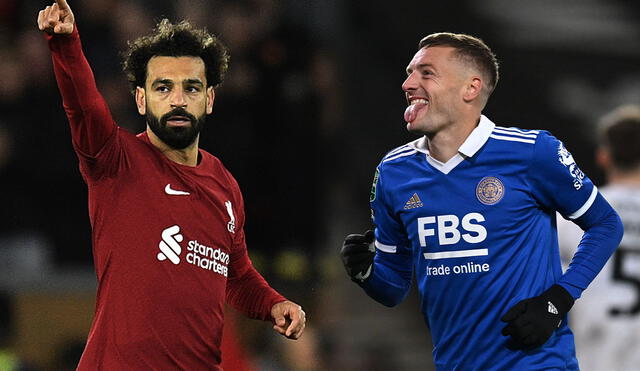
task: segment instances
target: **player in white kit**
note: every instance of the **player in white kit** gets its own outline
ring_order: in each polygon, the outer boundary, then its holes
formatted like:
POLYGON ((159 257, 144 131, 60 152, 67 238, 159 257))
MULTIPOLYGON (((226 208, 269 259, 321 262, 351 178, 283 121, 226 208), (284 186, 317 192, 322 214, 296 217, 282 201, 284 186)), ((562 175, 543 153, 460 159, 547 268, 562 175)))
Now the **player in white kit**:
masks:
MULTIPOLYGON (((624 237, 619 247, 600 273, 584 293, 581 299, 576 301, 569 318, 574 333, 580 369, 584 371, 621 371, 640 370, 640 106, 622 106, 603 118, 600 125, 599 140, 600 145, 597 154, 597 162, 606 171, 607 185, 600 188, 601 192, 618 213, 624 224, 624 237)), ((582 236, 582 231, 576 225, 558 217, 559 241, 563 256, 571 257, 582 236)))

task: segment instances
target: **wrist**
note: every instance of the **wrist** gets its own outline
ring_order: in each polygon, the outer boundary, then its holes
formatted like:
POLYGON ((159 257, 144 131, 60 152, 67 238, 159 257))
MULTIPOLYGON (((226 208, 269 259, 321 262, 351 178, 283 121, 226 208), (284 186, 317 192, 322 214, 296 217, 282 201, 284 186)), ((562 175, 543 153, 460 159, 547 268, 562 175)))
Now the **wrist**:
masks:
POLYGON ((562 286, 558 284, 554 284, 546 291, 545 291, 544 295, 558 310, 562 314, 566 314, 572 307, 575 301, 571 294, 562 286))
POLYGON ((372 275, 373 271, 373 262, 372 262, 367 269, 362 272, 357 273, 355 276, 351 276, 351 280, 357 284, 361 284, 365 282, 372 275))

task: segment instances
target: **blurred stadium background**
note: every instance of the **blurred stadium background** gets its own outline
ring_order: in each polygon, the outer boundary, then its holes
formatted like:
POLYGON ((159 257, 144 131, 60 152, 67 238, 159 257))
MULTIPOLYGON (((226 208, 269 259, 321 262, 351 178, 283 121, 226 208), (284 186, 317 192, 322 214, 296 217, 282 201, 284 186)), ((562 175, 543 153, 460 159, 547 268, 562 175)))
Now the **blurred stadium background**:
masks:
MULTIPOLYGON (((294 343, 280 339, 267 324, 240 318, 229 310, 229 340, 235 350, 225 354, 245 361, 232 367, 250 370, 431 370, 430 341, 414 294, 398 308, 388 309, 370 300, 345 275, 337 254, 343 236, 370 228, 368 202, 371 178, 377 162, 389 150, 412 139, 405 131, 402 115, 406 104, 400 88, 406 67, 423 35, 440 31, 464 32, 480 36, 495 51, 501 63, 501 80, 484 113, 501 125, 548 129, 565 142, 583 169, 599 186, 603 179, 593 160, 593 125, 600 115, 621 103, 640 103, 640 3, 618 0, 520 1, 500 0, 441 2, 422 1, 260 0, 71 0, 87 56, 118 124, 136 132, 144 130, 120 68, 119 54, 128 40, 148 32, 159 18, 186 19, 217 33, 231 50, 231 65, 201 139, 201 146, 220 158, 237 178, 245 194, 249 249, 255 265, 279 291, 303 305, 308 314, 308 329, 303 340, 294 343)), ((0 371, 10 370, 19 358, 23 370, 74 370, 93 315, 95 288, 85 185, 80 177, 46 44, 35 23, 38 10, 50 3, 37 0, 0 0, 0 371)))

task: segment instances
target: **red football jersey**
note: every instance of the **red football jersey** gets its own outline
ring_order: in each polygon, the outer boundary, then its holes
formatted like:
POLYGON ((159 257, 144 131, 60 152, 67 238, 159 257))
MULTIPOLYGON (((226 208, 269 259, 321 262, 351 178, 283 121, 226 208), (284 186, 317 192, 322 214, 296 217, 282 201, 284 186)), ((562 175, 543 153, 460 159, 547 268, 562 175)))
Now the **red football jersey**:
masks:
POLYGON ((223 325, 223 307, 225 300, 249 317, 269 320, 271 306, 286 299, 271 288, 253 267, 247 254, 243 229, 244 221, 243 200, 237 183, 217 158, 203 150, 199 150, 199 164, 194 167, 184 166, 170 160, 151 144, 146 134, 132 135, 114 123, 104 100, 97 90, 92 72, 83 54, 77 30, 67 36, 48 36, 56 76, 70 123, 74 148, 80 160, 80 170, 88 186, 90 216, 93 235, 93 253, 98 282, 96 313, 78 370, 165 370, 172 369, 195 370, 218 370, 221 359, 220 348, 223 325))

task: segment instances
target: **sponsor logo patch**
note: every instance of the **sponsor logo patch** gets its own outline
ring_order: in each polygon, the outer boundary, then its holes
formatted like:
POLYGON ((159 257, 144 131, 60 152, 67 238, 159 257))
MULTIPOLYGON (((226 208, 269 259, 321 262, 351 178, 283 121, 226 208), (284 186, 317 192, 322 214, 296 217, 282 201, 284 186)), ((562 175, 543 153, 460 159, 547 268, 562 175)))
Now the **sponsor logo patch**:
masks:
POLYGON ((418 208, 423 206, 423 202, 422 202, 417 194, 418 193, 414 193, 410 199, 405 203, 404 209, 406 210, 411 209, 418 208))
POLYGON ((548 301, 548 312, 552 314, 558 315, 559 313, 557 309, 552 302, 548 301))
MULTIPOLYGON (((185 259, 187 263, 191 264, 203 269, 212 271, 223 276, 227 277, 228 273, 228 266, 230 258, 229 254, 218 248, 207 246, 196 240, 192 240, 187 243, 185 259)), ((159 261, 170 260, 174 265, 178 265, 181 261, 180 256, 184 249, 180 244, 184 239, 179 225, 174 225, 162 231, 159 246, 160 251, 156 256, 159 261)))
POLYGON ((188 192, 172 189, 170 184, 167 184, 165 188, 165 193, 171 195, 190 195, 190 193, 188 192))
POLYGON ((486 205, 493 205, 499 202, 503 197, 505 192, 505 188, 502 182, 498 178, 491 176, 487 177, 484 177, 478 184, 476 188, 476 196, 480 202, 486 205))
POLYGON ((558 148, 558 160, 566 167, 573 178, 573 185, 576 190, 578 190, 582 188, 585 175, 579 168, 570 152, 566 149, 563 143, 561 142, 558 148))
POLYGON ((227 228, 230 233, 235 233, 236 224, 235 223, 235 217, 234 215, 231 201, 226 201, 225 203, 226 209, 229 215, 230 219, 227 225, 227 228))
POLYGON ((370 196, 370 202, 373 202, 376 198, 377 184, 379 176, 379 168, 376 168, 376 170, 373 181, 370 196))

